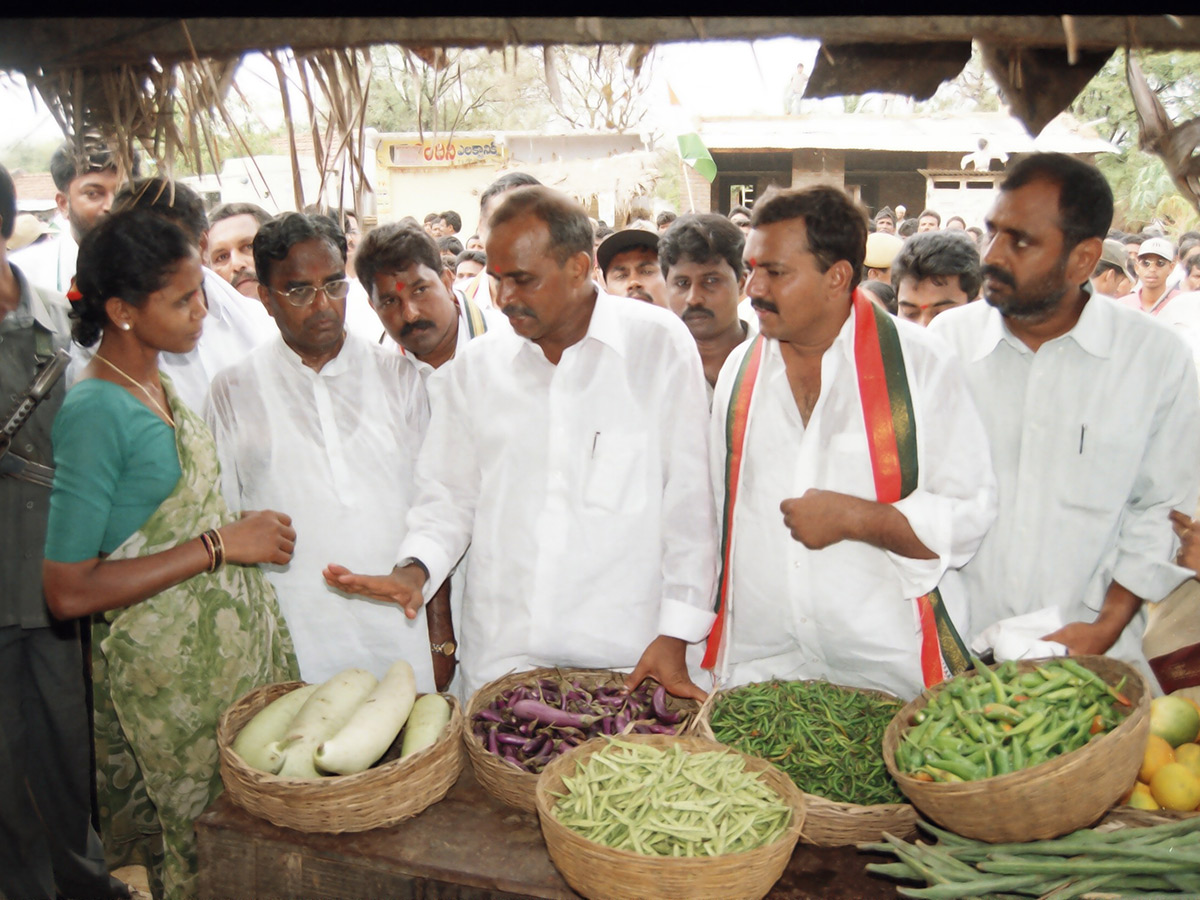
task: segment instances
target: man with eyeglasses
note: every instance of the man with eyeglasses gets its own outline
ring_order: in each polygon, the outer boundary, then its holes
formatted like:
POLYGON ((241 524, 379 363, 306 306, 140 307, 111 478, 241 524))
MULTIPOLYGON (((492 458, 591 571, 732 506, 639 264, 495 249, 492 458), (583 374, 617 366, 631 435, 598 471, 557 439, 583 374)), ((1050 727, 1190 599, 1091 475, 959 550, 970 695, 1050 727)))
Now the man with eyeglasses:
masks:
POLYGON ((290 516, 298 535, 295 555, 286 567, 266 567, 296 646, 302 679, 321 682, 353 665, 382 676, 395 659, 405 658, 415 669, 418 691, 435 690, 430 643, 424 615, 409 621, 401 608, 351 597, 326 585, 320 572, 330 560, 352 559, 362 567, 390 567, 405 531, 405 517, 414 495, 414 464, 428 420, 428 404, 420 374, 404 357, 345 330, 347 241, 340 227, 328 216, 287 213, 263 225, 254 239, 254 263, 260 280, 259 295, 278 327, 278 335, 214 378, 204 414, 217 440, 223 491, 231 510, 252 509, 266 497, 290 516))
POLYGON ((1156 316, 1160 314, 1171 300, 1180 292, 1178 287, 1167 289, 1167 280, 1175 265, 1176 251, 1171 241, 1161 237, 1145 239, 1138 249, 1136 267, 1139 282, 1133 291, 1120 298, 1120 302, 1133 308, 1142 310, 1156 316))

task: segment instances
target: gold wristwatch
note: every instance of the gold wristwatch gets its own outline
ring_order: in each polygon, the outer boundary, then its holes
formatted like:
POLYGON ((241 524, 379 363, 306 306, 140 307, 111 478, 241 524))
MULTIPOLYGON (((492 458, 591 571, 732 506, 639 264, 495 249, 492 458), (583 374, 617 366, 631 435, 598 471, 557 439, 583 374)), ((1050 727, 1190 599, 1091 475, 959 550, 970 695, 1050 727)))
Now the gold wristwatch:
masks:
POLYGON ((448 658, 453 658, 457 649, 457 644, 453 639, 449 639, 439 643, 431 643, 431 650, 433 654, 444 656, 448 658))

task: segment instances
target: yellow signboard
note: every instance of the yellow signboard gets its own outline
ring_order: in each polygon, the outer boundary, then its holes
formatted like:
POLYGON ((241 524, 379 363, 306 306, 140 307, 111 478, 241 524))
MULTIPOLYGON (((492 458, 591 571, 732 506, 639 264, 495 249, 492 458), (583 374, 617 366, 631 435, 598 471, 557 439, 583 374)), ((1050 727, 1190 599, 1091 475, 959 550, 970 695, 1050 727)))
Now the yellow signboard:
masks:
POLYGON ((471 165, 490 162, 496 163, 504 161, 504 149, 496 143, 494 136, 479 137, 429 138, 424 140, 408 138, 404 139, 383 139, 378 148, 378 162, 381 167, 438 167, 471 165))

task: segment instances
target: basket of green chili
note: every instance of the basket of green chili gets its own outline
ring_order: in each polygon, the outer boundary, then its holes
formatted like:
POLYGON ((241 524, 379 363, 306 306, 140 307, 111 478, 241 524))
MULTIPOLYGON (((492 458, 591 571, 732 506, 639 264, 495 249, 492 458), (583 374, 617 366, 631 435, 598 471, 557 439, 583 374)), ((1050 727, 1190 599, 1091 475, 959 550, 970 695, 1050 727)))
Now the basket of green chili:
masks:
POLYGON ((1008 662, 993 668, 980 666, 925 691, 896 715, 884 736, 884 759, 903 792, 923 815, 961 835, 992 843, 1052 839, 1097 822, 1137 777, 1149 730, 1149 689, 1139 672, 1124 662, 1104 656, 1081 656, 1008 662))
POLYGON ((536 793, 538 815, 551 859, 573 889, 591 900, 759 900, 768 893, 788 863, 805 819, 804 798, 786 776, 764 761, 702 738, 651 734, 593 738, 551 762, 539 777, 536 793))
POLYGON ((838 846, 880 840, 885 832, 905 838, 916 833, 917 812, 905 799, 884 765, 882 750, 883 734, 903 702, 884 692, 833 684, 822 680, 796 681, 772 681, 742 685, 718 693, 706 723, 714 740, 766 760, 783 770, 806 796, 806 818, 800 841, 818 846, 838 846))

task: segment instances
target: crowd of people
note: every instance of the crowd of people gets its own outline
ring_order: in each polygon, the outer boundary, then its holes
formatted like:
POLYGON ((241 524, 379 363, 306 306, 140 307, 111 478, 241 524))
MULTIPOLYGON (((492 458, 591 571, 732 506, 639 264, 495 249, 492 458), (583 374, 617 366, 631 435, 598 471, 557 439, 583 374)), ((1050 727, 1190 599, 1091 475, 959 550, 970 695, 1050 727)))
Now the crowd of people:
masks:
POLYGON ((1 552, 0 666, 9 686, 0 709, 0 894, 23 898, 130 896, 109 867, 147 865, 155 897, 192 898, 198 889, 194 820, 220 791, 215 724, 223 709, 253 686, 281 680, 321 681, 352 665, 382 675, 397 657, 413 664, 419 690, 470 693, 507 672, 545 665, 620 668, 632 686, 651 676, 677 696, 703 699, 712 684, 819 677, 909 698, 1021 634, 1025 652, 1113 653, 1155 678, 1141 645, 1147 609, 1196 575, 1200 545, 1192 520, 1200 490, 1200 386, 1186 327, 1200 298, 1200 235, 1112 235, 1113 194, 1097 168, 1067 155, 1034 153, 1011 164, 978 238, 960 217, 882 209, 872 218, 839 187, 778 190, 727 214, 664 214, 615 230, 595 224, 577 202, 519 171, 482 189, 477 233, 462 241, 462 216, 451 210, 379 225, 362 234, 354 214, 310 209, 273 216, 249 203, 206 209, 194 191, 161 177, 121 177, 107 145, 64 147, 51 162, 66 227, 60 236, 9 254, 17 207, 11 178, 0 168, 0 379, 14 402, 56 351, 68 348, 73 362, 0 456, 0 504, 8 537, 1 552))

